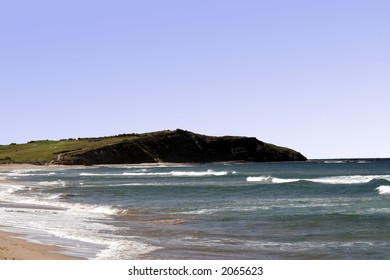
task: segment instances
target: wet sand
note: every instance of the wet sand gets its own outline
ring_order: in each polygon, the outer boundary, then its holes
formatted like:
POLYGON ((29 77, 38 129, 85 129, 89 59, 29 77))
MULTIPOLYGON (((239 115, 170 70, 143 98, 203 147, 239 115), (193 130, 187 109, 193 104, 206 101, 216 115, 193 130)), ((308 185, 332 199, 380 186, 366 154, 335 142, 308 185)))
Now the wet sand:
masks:
POLYGON ((76 258, 60 254, 61 248, 56 246, 39 244, 28 242, 19 238, 20 236, 16 234, 3 231, 2 232, 0 227, 0 260, 75 260, 76 258))

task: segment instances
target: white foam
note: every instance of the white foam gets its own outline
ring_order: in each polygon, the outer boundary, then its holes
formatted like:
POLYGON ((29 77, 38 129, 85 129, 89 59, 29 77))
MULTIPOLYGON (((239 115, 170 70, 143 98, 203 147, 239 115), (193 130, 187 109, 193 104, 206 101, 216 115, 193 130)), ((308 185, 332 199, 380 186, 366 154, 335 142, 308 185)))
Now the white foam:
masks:
POLYGON ((172 175, 168 172, 137 172, 125 172, 121 175, 130 176, 167 176, 172 175))
POLYGON ((249 182, 253 182, 268 183, 282 184, 283 183, 290 183, 299 181, 301 179, 286 179, 274 177, 268 176, 261 176, 257 177, 248 177, 245 179, 249 182))
POLYGON ((49 196, 49 199, 66 199, 66 198, 75 196, 75 195, 64 193, 58 193, 60 194, 56 194, 49 196))
POLYGON ((49 195, 36 197, 21 193, 14 194, 15 190, 20 190, 28 187, 24 185, 8 184, 0 184, 0 194, 6 194, 7 201, 12 201, 12 204, 0 208, 0 215, 3 225, 19 228, 27 233, 35 232, 38 239, 45 238, 46 242, 52 242, 69 250, 76 256, 80 256, 92 259, 96 258, 101 259, 123 259, 136 258, 157 248, 141 242, 128 240, 123 240, 124 237, 117 236, 115 233, 117 229, 112 225, 102 223, 105 221, 112 220, 112 216, 123 212, 123 209, 116 207, 100 205, 92 205, 67 202, 59 199, 67 194, 63 194, 49 195))
POLYGON ((27 190, 31 188, 30 186, 20 184, 8 183, 0 183, 0 196, 3 194, 11 194, 17 191, 23 190, 27 190))
POLYGON ((385 180, 390 181, 390 175, 352 175, 350 176, 332 176, 328 177, 299 179, 297 178, 280 178, 269 176, 251 176, 246 178, 246 181, 250 182, 269 183, 267 184, 273 183, 277 184, 286 183, 290 183, 300 181, 305 181, 317 183, 328 184, 362 184, 367 183, 373 180, 385 180))
POLYGON ((114 207, 101 205, 89 204, 70 203, 65 201, 54 201, 57 199, 63 198, 67 194, 52 194, 36 192, 23 192, 26 190, 30 190, 34 188, 46 188, 51 185, 55 187, 58 186, 63 186, 64 182, 60 180, 52 182, 40 182, 37 184, 42 185, 42 187, 30 185, 26 185, 9 183, 0 183, 0 199, 6 201, 17 203, 23 205, 37 205, 58 207, 70 210, 71 211, 86 213, 93 213, 103 215, 115 215, 121 210, 114 207))
POLYGON ((173 171, 169 173, 173 176, 181 177, 180 176, 196 177, 207 176, 223 176, 228 175, 228 172, 226 171, 219 171, 207 170, 206 172, 190 171, 173 171))
MULTIPOLYGON (((227 171, 218 171, 208 170, 206 171, 182 171, 160 172, 135 172, 111 173, 80 173, 80 176, 93 176, 100 177, 123 176, 156 176, 171 177, 169 176, 178 177, 191 177, 214 176, 224 176, 229 174, 229 172, 227 171)), ((232 172, 232 174, 236 174, 234 173, 232 172)))
POLYGON ((124 172, 122 173, 80 173, 80 176, 91 177, 105 177, 130 176, 168 176, 172 174, 169 172, 128 172, 124 172))
POLYGON ((83 176, 100 177, 115 176, 121 176, 124 174, 115 174, 107 173, 109 174, 101 173, 81 173, 78 175, 83 176))
POLYGON ((282 183, 290 183, 299 181, 301 179, 288 179, 276 178, 272 178, 272 182, 275 183, 279 184, 282 183))
POLYGON ((270 176, 251 176, 246 178, 246 181, 251 182, 257 182, 268 183, 272 183, 272 177, 270 176))
POLYGON ((110 206, 94 205, 90 205, 80 204, 77 208, 83 209, 89 212, 100 214, 111 215, 117 215, 121 210, 110 206))
POLYGON ((148 253, 155 250, 159 249, 161 247, 158 247, 139 242, 127 240, 116 240, 109 243, 107 249, 103 250, 99 253, 97 255, 95 259, 108 260, 106 259, 116 260, 120 260, 133 259, 139 257, 140 255, 148 253))
MULTIPOLYGON (((22 170, 14 170, 14 171, 4 174, 5 175, 9 177, 17 178, 18 177, 22 177, 39 176, 48 176, 46 177, 52 176, 56 174, 55 172, 43 173, 29 173, 28 171, 22 170)), ((39 171, 38 169, 37 171, 39 171)))
POLYGON ((379 194, 384 195, 390 195, 390 186, 384 185, 382 185, 376 188, 376 190, 377 190, 379 194))
POLYGON ((64 181, 60 180, 55 180, 57 181, 42 181, 38 183, 38 185, 43 186, 55 186, 59 187, 58 186, 62 187, 66 186, 66 183, 64 181))
POLYGON ((367 183, 373 180, 379 180, 381 179, 390 181, 390 175, 353 175, 349 176, 338 176, 328 177, 309 179, 304 179, 307 181, 326 184, 362 184, 367 183))

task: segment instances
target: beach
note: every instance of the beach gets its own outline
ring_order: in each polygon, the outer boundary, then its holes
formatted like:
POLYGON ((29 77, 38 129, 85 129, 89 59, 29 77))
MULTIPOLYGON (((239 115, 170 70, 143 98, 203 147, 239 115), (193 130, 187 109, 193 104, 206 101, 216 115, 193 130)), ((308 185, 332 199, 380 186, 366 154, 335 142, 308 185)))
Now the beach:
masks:
POLYGON ((20 239, 20 235, 4 231, 2 231, 0 227, 0 260, 73 260, 77 258, 75 258, 58 253, 61 249, 60 247, 40 244, 30 242, 20 239))
MULTIPOLYGON (((21 235, 4 230, 0 224, 0 260, 75 260, 77 258, 58 253, 63 249, 60 247, 51 245, 47 245, 30 242, 23 240, 21 235)), ((51 166, 27 164, 0 164, 0 170, 24 170, 39 169, 41 170, 49 168, 54 168, 57 166, 51 166)), ((10 180, 0 180, 0 184, 15 183, 10 180)))

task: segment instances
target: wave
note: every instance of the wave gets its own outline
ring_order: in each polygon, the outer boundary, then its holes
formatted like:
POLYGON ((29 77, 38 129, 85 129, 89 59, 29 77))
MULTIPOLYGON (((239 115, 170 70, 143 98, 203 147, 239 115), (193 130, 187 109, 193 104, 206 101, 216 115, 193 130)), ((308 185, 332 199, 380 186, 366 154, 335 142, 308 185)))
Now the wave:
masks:
POLYGON ((29 173, 33 171, 29 170, 14 170, 14 171, 6 173, 2 173, 1 175, 3 176, 15 178, 22 177, 28 177, 37 176, 48 177, 58 174, 54 172, 39 173, 35 173, 36 172, 42 170, 34 170, 34 171, 35 172, 33 173, 29 173))
POLYGON ((343 160, 325 160, 324 163, 327 164, 340 164, 347 163, 347 161, 343 160))
POLYGON ((0 183, 0 194, 3 193, 13 193, 20 190, 28 190, 32 188, 29 186, 17 183, 8 182, 6 183, 0 183))
POLYGON ((269 176, 259 176, 257 177, 248 177, 245 179, 249 182, 253 182, 268 183, 282 184, 283 183, 290 183, 300 181, 300 179, 286 179, 269 176))
POLYGON ((373 180, 385 180, 390 181, 390 175, 353 175, 349 176, 338 176, 328 177, 309 179, 304 179, 304 180, 317 183, 330 184, 362 184, 370 182, 373 180))
POLYGON ((38 182, 38 185, 48 187, 64 187, 66 186, 66 182, 65 182, 61 180, 58 180, 54 181, 44 181, 38 182))
POLYGON ((390 186, 384 185, 382 185, 376 188, 376 190, 377 190, 379 194, 384 195, 390 195, 390 186))
POLYGON ((80 173, 80 176, 89 176, 93 177, 94 176, 98 177, 125 176, 146 176, 179 177, 191 177, 214 176, 225 176, 231 174, 236 174, 236 172, 220 171, 208 170, 206 171, 182 171, 160 172, 134 172, 112 173, 80 173))
POLYGON ((161 249, 162 247, 155 246, 137 241, 123 240, 113 240, 111 241, 106 241, 108 248, 98 253, 95 259, 100 260, 105 260, 109 259, 116 260, 122 260, 138 258, 142 255, 149 253, 158 249, 161 249))
POLYGON ((339 164, 350 163, 354 163, 363 164, 370 163, 373 161, 367 160, 360 160, 352 159, 348 159, 346 160, 324 160, 323 163, 328 164, 339 164))
POLYGON ((204 172, 192 171, 173 171, 169 173, 173 176, 181 177, 180 176, 196 177, 205 176, 224 176, 229 174, 229 172, 225 171, 218 171, 208 170, 204 172))
POLYGON ((390 181, 390 175, 352 175, 350 176, 335 176, 316 178, 281 178, 269 176, 250 176, 246 178, 246 181, 251 182, 255 182, 267 184, 272 184, 270 183, 278 184, 289 183, 301 181, 305 181, 309 182, 327 184, 362 184, 370 182, 373 180, 385 180, 390 181))
POLYGON ((54 195, 49 198, 54 199, 63 199, 61 200, 66 199, 72 197, 73 197, 77 196, 74 194, 64 193, 61 193, 54 195))

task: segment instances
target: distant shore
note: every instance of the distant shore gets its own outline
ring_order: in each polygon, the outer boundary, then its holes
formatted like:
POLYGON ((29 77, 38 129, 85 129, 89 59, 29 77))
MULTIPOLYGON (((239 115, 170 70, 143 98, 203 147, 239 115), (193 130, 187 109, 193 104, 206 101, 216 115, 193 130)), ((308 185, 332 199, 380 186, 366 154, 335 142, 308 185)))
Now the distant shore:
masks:
MULTIPOLYGON (((13 170, 22 169, 20 170, 27 169, 42 169, 42 170, 46 169, 65 168, 69 169, 76 168, 94 168, 98 167, 121 166, 132 166, 136 167, 149 166, 155 167, 164 166, 179 166, 196 165, 200 163, 181 163, 163 162, 160 163, 148 163, 126 164, 107 164, 85 165, 62 165, 54 164, 44 165, 40 165, 24 163, 14 163, 0 164, 0 170, 13 170)), ((219 162, 207 163, 210 164, 235 164, 244 163, 239 161, 229 162, 219 162)))
POLYGON ((73 166, 59 165, 39 165, 23 163, 14 163, 16 164, 10 163, 6 163, 8 164, 0 164, 0 170, 6 170, 25 169, 45 169, 60 168, 64 168, 68 167, 70 168, 73 166))
MULTIPOLYGON (((264 163, 282 163, 285 161, 275 162, 256 162, 234 161, 215 161, 217 162, 199 163, 195 162, 191 163, 191 162, 186 163, 170 162, 146 163, 109 164, 104 164, 82 165, 72 165, 50 164, 45 164, 19 163, 0 163, 0 170, 6 170, 29 169, 46 169, 65 168, 69 169, 76 168, 94 168, 98 167, 123 166, 132 166, 136 167, 149 166, 155 167, 172 166, 189 166, 193 165, 214 164, 218 165, 219 164, 233 164, 264 163)), ((294 163, 294 161, 286 161, 289 163, 294 163)), ((297 161, 295 162, 299 163, 302 161, 297 161)), ((322 161, 320 160, 312 160, 315 161, 322 161)), ((310 162, 311 160, 307 160, 310 162)))
POLYGON ((150 163, 128 164, 111 164, 87 165, 89 166, 83 165, 60 165, 54 164, 44 165, 40 165, 24 163, 9 163, 5 164, 0 164, 0 170, 6 170, 27 169, 45 169, 66 168, 87 168, 103 166, 157 166, 167 166, 180 165, 184 165, 186 164, 172 163, 150 163))

